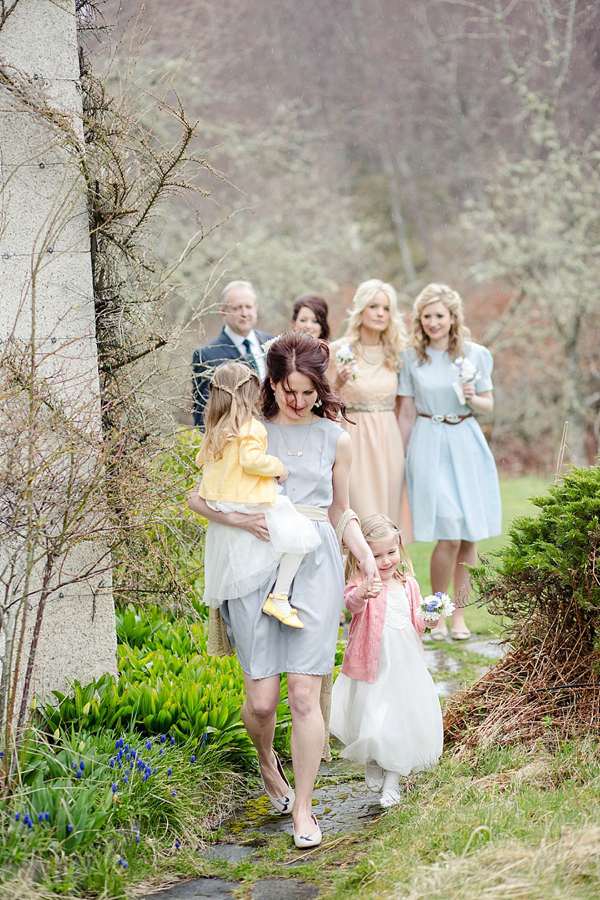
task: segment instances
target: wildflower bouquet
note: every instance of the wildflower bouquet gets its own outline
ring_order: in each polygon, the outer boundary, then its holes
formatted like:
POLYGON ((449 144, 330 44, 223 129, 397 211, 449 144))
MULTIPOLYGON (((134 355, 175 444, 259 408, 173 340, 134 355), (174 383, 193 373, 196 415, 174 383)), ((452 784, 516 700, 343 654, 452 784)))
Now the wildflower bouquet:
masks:
POLYGON ((336 363, 341 366, 353 363, 353 372, 352 376, 355 380, 358 367, 355 361, 355 352, 353 347, 349 343, 344 343, 339 346, 335 354, 336 363))
POLYGON ((434 622, 441 616, 447 616, 451 615, 455 608, 455 606, 451 599, 447 594, 440 592, 437 592, 424 598, 420 605, 420 612, 425 622, 434 622))
POLYGON ((480 378, 477 368, 467 357, 457 357, 453 364, 453 368, 457 373, 458 376, 457 381, 452 383, 453 388, 461 405, 465 405, 466 402, 462 388, 464 384, 475 382, 480 378))

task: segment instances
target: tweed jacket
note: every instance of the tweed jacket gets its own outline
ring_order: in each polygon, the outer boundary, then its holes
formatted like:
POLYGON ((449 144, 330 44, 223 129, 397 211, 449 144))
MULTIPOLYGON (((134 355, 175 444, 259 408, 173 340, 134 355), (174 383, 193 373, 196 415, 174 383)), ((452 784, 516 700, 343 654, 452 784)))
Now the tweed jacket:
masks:
MULTIPOLYGON (((241 354, 235 344, 223 329, 218 335, 201 347, 194 350, 192 365, 192 374, 194 417, 194 425, 202 428, 204 420, 204 413, 210 390, 210 382, 215 368, 226 362, 233 361, 248 362, 248 357, 241 354)), ((261 344, 273 337, 268 333, 255 329, 253 329, 261 344)))
MULTIPOLYGON (((375 681, 379 657, 379 651, 385 619, 387 596, 387 588, 384 584, 379 596, 366 600, 358 597, 356 582, 351 582, 345 587, 344 600, 347 609, 353 613, 349 634, 341 671, 345 676, 370 683, 375 681)), ((419 635, 424 633, 426 625, 419 611, 421 596, 417 582, 413 577, 407 576, 404 585, 409 599, 412 623, 419 635)))

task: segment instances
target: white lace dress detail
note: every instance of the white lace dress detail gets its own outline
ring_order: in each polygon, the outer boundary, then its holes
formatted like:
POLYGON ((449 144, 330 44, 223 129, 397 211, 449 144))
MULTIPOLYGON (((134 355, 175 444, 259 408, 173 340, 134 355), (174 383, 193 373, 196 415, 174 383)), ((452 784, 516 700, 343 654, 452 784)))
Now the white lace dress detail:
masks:
POLYGON ((404 587, 398 587, 393 590, 388 589, 386 601, 385 628, 390 627, 398 629, 402 629, 412 624, 409 601, 404 587))

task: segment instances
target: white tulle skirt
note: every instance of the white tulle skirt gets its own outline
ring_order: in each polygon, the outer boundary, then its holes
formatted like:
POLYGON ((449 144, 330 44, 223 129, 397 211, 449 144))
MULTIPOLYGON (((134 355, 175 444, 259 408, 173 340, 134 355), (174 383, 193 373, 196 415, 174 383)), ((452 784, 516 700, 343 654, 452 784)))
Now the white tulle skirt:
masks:
POLYGON ((221 502, 207 502, 210 507, 225 512, 236 512, 265 515, 270 541, 263 541, 243 529, 210 522, 207 528, 205 544, 205 587, 203 601, 207 606, 218 607, 224 601, 245 597, 260 586, 280 560, 284 553, 306 554, 317 548, 322 541, 312 521, 297 511, 287 496, 277 495, 274 505, 221 502))
POLYGON ((443 747, 443 724, 440 703, 432 678, 425 664, 420 639, 412 624, 400 629, 386 625, 383 631, 375 683, 360 681, 340 674, 333 687, 330 730, 345 746, 340 756, 352 759, 364 765, 367 786, 376 792, 382 789, 384 771, 393 771, 405 775, 433 767, 439 760, 443 747))

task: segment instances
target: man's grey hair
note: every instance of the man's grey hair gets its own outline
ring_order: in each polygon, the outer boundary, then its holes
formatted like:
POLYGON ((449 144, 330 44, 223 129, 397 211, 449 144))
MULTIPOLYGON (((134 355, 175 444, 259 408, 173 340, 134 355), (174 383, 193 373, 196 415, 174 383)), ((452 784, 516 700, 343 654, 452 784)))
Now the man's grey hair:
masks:
POLYGON ((222 289, 220 297, 220 304, 223 309, 227 307, 227 294, 232 290, 241 287, 245 287, 252 291, 256 301, 257 297, 256 292, 251 282, 243 280, 235 280, 230 282, 222 289))

